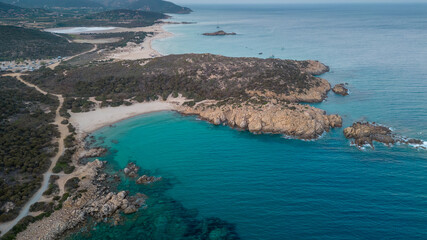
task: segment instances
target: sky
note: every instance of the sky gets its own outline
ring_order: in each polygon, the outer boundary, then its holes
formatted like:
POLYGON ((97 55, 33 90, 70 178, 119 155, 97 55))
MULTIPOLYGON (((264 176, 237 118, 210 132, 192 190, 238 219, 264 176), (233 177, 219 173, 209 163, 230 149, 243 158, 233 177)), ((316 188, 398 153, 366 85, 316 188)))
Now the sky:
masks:
POLYGON ((215 3, 222 4, 226 3, 229 4, 240 4, 244 3, 249 4, 253 4, 257 3, 259 4, 276 3, 274 4, 283 3, 370 3, 374 2, 389 3, 406 3, 410 2, 419 3, 427 3, 427 0, 172 0, 172 2, 179 4, 211 4, 215 3))

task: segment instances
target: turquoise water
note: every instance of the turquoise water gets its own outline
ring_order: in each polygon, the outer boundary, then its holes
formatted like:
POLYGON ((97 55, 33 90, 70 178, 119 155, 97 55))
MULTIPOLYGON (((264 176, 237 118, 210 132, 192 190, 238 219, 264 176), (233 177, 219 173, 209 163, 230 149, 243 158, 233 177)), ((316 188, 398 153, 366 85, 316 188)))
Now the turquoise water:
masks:
MULTIPOLYGON (((129 161, 135 162, 150 174, 163 177, 164 181, 151 187, 138 186, 126 179, 119 185, 120 189, 130 188, 133 192, 142 191, 150 197, 148 208, 133 215, 121 226, 111 228, 109 224, 99 224, 94 230, 74 235, 73 239, 207 239, 202 226, 227 227, 230 233, 234 223, 238 235, 244 239, 427 239, 427 151, 405 146, 386 147, 377 143, 375 150, 360 151, 349 145, 349 141, 343 138, 342 129, 335 129, 316 141, 299 141, 271 135, 256 135, 222 126, 217 127, 193 117, 183 116, 173 112, 160 112, 133 118, 96 132, 97 145, 109 147, 111 152, 104 158, 114 170, 123 169, 129 161)), ((331 67, 331 72, 322 76, 332 83, 349 82, 351 96, 341 97, 330 94, 328 100, 315 106, 343 116, 346 127, 356 120, 376 121, 394 128, 398 134, 427 140, 427 5, 284 5, 279 6, 193 6, 194 14, 173 16, 176 21, 196 21, 194 25, 172 25, 167 27, 176 37, 155 42, 154 46, 164 53, 208 52, 233 56, 270 56, 294 59, 318 59, 331 67), (236 31, 238 36, 206 37, 201 33, 217 30, 217 24, 225 31, 236 31)), ((211 237, 220 236, 217 230, 211 237)))

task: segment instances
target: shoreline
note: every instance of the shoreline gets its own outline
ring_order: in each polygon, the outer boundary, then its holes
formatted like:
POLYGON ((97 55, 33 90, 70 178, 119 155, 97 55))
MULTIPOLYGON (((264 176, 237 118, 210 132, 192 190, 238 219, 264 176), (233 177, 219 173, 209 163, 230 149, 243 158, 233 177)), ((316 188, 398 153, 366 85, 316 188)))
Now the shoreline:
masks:
POLYGON ((160 39, 168 38, 174 36, 174 35, 166 30, 162 27, 168 23, 157 23, 151 26, 136 28, 117 28, 108 32, 127 32, 131 31, 140 32, 144 32, 148 33, 144 40, 141 44, 131 43, 133 42, 128 43, 125 47, 118 48, 108 54, 105 58, 107 60, 111 59, 118 60, 131 60, 148 59, 165 56, 151 46, 154 41, 160 39))
POLYGON ((177 107, 187 100, 183 98, 170 98, 165 101, 155 101, 138 103, 134 103, 129 106, 107 107, 101 108, 100 106, 96 106, 94 110, 88 112, 76 113, 71 113, 71 116, 68 121, 76 128, 76 133, 81 136, 92 133, 102 128, 122 121, 128 119, 149 113, 165 111, 175 111, 177 107))
MULTIPOLYGON (((152 42, 155 40, 172 37, 173 33, 164 30, 163 26, 171 23, 160 22, 153 25, 144 27, 127 28, 123 27, 105 27, 101 28, 97 27, 69 27, 46 29, 44 31, 55 33, 56 32, 65 32, 70 31, 70 32, 66 34, 74 35, 87 34, 93 33, 97 34, 104 33, 112 33, 135 32, 143 32, 147 33, 147 35, 142 43, 138 44, 132 42, 128 42, 126 46, 117 48, 113 51, 107 54, 104 60, 108 60, 112 59, 117 60, 133 60, 148 59, 165 56, 152 47, 152 42), (74 32, 70 30, 75 29, 77 30, 74 32), (78 31, 79 28, 82 31, 78 31), (93 28, 93 30, 89 29, 93 28)), ((74 42, 80 42, 78 40, 74 42)))

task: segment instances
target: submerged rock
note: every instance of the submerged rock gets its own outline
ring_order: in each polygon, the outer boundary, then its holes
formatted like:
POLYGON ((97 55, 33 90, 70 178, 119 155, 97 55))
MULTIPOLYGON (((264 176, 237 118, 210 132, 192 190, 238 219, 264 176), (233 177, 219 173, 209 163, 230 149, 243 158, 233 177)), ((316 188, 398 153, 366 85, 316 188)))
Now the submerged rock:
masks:
POLYGON ((138 177, 138 172, 140 168, 134 163, 130 162, 132 163, 129 163, 123 171, 125 175, 129 177, 134 178, 138 177))
POLYGON ((149 184, 162 180, 162 177, 157 177, 144 175, 140 177, 139 177, 136 182, 138 184, 149 184))
POLYGON ((346 85, 342 83, 340 84, 336 84, 332 89, 333 92, 340 95, 344 96, 349 95, 348 90, 345 86, 346 85))
POLYGON ((419 145, 423 144, 423 140, 414 139, 410 139, 394 134, 390 128, 375 123, 365 122, 356 122, 351 126, 344 129, 344 134, 347 139, 354 139, 353 143, 358 147, 361 148, 365 145, 370 145, 373 149, 373 143, 374 141, 386 144, 386 145, 390 146, 396 143, 419 145))

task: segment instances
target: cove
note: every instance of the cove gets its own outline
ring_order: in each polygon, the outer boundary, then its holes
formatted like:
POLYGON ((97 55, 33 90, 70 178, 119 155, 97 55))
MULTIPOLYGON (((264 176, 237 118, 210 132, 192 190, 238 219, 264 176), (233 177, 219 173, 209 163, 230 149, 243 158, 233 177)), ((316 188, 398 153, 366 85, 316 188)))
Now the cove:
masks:
POLYGON ((396 146, 391 149, 382 145, 376 145, 375 151, 361 151, 349 146, 349 142, 342 135, 342 129, 333 130, 317 141, 304 141, 288 139, 277 135, 257 135, 223 126, 214 126, 191 116, 183 116, 174 112, 159 112, 136 117, 99 130, 93 134, 97 141, 95 145, 109 147, 109 154, 101 159, 109 162, 112 171, 118 171, 126 166, 128 162, 135 162, 149 173, 166 179, 164 183, 143 189, 124 179, 117 188, 129 188, 133 191, 141 191, 149 196, 148 207, 129 217, 124 225, 112 228, 107 224, 97 225, 87 236, 82 233, 72 236, 73 239, 109 239, 119 236, 124 239, 137 239, 144 235, 157 239, 180 239, 179 234, 195 218, 217 217, 236 226, 237 233, 244 239, 326 238, 331 239, 358 239, 362 236, 369 238, 407 238, 414 239, 427 237, 427 232, 424 227, 427 223, 427 187, 424 183, 427 160, 425 154, 407 146, 396 146), (163 216, 154 218, 149 216, 163 216))

